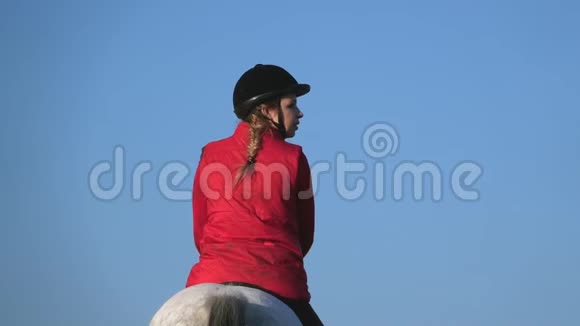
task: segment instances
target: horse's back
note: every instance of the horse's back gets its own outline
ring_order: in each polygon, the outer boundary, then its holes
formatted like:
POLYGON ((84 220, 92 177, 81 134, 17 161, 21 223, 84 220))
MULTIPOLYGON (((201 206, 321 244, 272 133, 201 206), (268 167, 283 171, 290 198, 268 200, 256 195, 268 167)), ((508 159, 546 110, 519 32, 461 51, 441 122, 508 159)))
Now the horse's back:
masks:
POLYGON ((242 302, 246 325, 256 326, 265 325, 286 325, 291 326, 302 325, 292 310, 285 304, 275 297, 263 291, 248 287, 228 285, 206 283, 185 288, 174 295, 158 310, 151 321, 150 326, 205 326, 209 323, 211 307, 208 302, 214 302, 212 298, 221 297, 237 297, 242 302))

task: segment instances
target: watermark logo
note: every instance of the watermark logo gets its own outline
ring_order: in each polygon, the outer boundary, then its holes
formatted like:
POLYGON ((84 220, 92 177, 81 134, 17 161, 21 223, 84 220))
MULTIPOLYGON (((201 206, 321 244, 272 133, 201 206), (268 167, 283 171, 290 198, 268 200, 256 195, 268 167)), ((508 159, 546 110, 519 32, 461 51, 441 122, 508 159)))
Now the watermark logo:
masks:
POLYGON ((399 146, 399 136, 394 127, 385 122, 380 122, 368 126, 364 131, 362 138, 362 146, 366 154, 375 159, 384 158, 397 153, 399 146))
MULTIPOLYGON (((310 165, 312 184, 311 189, 298 189, 298 196, 302 199, 310 197, 318 192, 322 174, 333 174, 335 190, 339 197, 345 200, 356 200, 362 198, 370 193, 376 201, 386 200, 388 193, 395 202, 405 200, 405 193, 410 191, 414 200, 423 200, 428 192, 432 201, 437 202, 442 200, 444 189, 449 189, 456 199, 464 201, 476 201, 481 197, 476 184, 483 174, 483 167, 473 160, 463 160, 447 171, 435 162, 430 160, 415 162, 408 160, 393 162, 387 165, 387 161, 393 161, 400 148, 400 137, 395 127, 385 122, 377 122, 366 127, 361 136, 361 146, 368 159, 348 160, 347 153, 338 151, 333 159, 314 162, 310 165), (355 177, 354 187, 347 187, 348 177, 355 177)), ((236 179, 237 173, 226 164, 215 162, 205 166, 198 171, 200 188, 208 199, 217 199, 222 196, 226 199, 232 199, 236 191, 241 191, 242 198, 248 199, 254 196, 262 196, 267 200, 271 198, 274 186, 281 191, 283 199, 290 199, 292 174, 290 167, 281 162, 266 164, 257 161, 254 166, 254 173, 260 174, 263 188, 256 191, 249 178, 242 179, 241 186, 237 188, 236 179)), ((147 173, 153 172, 153 164, 149 161, 140 161, 130 171, 126 171, 126 149, 119 145, 114 148, 112 162, 100 161, 93 165, 88 175, 89 189, 95 198, 105 201, 115 200, 123 193, 128 175, 131 198, 136 201, 142 200, 144 193, 144 180, 147 173), (108 175, 112 175, 112 186, 106 188, 102 186, 101 179, 108 175)), ((164 163, 156 176, 156 188, 165 199, 173 201, 191 201, 192 189, 183 185, 193 170, 185 163, 178 161, 164 163)))

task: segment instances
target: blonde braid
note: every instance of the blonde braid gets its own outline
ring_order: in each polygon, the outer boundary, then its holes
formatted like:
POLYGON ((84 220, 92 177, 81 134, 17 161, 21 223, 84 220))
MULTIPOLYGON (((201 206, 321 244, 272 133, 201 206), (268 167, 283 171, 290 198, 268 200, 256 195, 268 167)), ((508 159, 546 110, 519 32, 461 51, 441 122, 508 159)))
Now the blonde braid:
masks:
POLYGON ((250 138, 247 147, 247 160, 243 166, 240 169, 236 178, 236 185, 245 176, 252 173, 257 155, 262 143, 262 137, 264 133, 270 125, 269 120, 262 114, 260 110, 262 106, 267 104, 262 104, 246 119, 250 126, 249 130, 250 138))

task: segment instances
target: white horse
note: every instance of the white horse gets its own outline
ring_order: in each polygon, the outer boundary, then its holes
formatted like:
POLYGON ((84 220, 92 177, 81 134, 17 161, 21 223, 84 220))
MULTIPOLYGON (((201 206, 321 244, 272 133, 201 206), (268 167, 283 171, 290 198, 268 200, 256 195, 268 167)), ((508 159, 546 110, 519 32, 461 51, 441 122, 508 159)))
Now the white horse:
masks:
POLYGON ((184 288, 165 302, 152 318, 149 326, 240 326, 244 325, 251 326, 298 326, 302 325, 295 313, 284 303, 275 297, 263 291, 257 289, 241 286, 206 283, 184 288))

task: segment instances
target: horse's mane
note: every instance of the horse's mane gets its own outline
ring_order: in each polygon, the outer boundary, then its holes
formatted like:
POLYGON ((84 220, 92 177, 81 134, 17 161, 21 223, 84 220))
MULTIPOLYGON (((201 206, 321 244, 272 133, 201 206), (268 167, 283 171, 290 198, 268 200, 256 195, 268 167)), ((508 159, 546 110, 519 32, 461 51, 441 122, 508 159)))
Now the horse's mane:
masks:
POLYGON ((218 296, 209 297, 206 302, 206 309, 209 310, 208 321, 207 326, 220 326, 224 325, 241 326, 245 325, 245 308, 246 302, 244 299, 237 296, 229 295, 224 295, 218 296))

